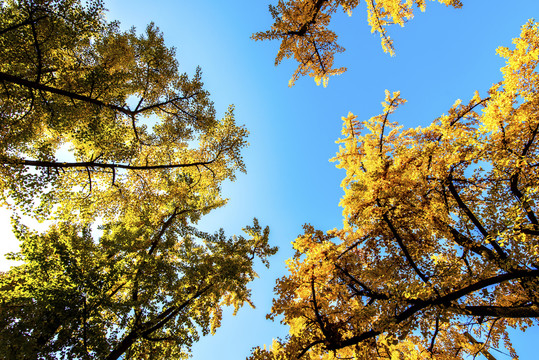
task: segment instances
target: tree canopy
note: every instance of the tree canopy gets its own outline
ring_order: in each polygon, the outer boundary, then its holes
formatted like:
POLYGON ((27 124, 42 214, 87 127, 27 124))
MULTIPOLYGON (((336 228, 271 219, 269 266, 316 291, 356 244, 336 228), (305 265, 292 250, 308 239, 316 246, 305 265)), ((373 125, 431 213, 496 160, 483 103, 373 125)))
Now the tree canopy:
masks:
MULTIPOLYGON (((269 10, 275 22, 269 30, 256 33, 251 37, 255 40, 281 40, 280 46, 275 61, 276 66, 284 59, 293 57, 297 62, 298 66, 289 82, 291 87, 299 77, 306 75, 313 76, 318 85, 322 82, 326 86, 330 76, 342 74, 347 69, 343 67, 334 68, 334 55, 345 50, 337 42, 338 36, 329 26, 333 15, 341 10, 351 16, 353 11, 359 4, 360 0, 278 0, 277 5, 270 5, 269 10)), ((389 25, 397 24, 402 26, 413 17, 414 9, 426 10, 426 0, 365 0, 368 17, 368 23, 372 32, 379 33, 383 50, 393 55, 394 51, 393 41, 386 30, 389 25)), ((463 5, 460 0, 437 0, 442 4, 459 8, 463 5)))
POLYGON ((430 126, 405 129, 392 119, 397 108, 406 102, 398 92, 386 92, 383 113, 361 122, 351 113, 345 116, 340 149, 333 161, 347 172, 342 184, 345 194, 341 200, 345 226, 325 233, 307 225, 304 234, 294 241, 295 255, 288 262, 289 274, 278 280, 271 318, 281 317, 290 328, 289 337, 274 342, 270 349, 254 349, 251 359, 340 359, 344 358, 377 359, 462 359, 469 355, 485 354, 502 344, 517 358, 508 335, 508 329, 536 325, 539 318, 539 251, 538 192, 539 72, 539 24, 530 21, 522 27, 520 37, 514 40, 514 49, 500 48, 496 52, 507 60, 502 70, 503 80, 491 87, 486 98, 476 93, 467 105, 457 101, 449 111, 435 120, 430 126))
POLYGON ((247 285, 256 275, 252 267, 257 258, 267 265, 267 258, 277 250, 268 245, 269 230, 256 222, 245 228, 248 236, 226 237, 222 230, 212 235, 196 229, 197 220, 227 202, 221 195, 221 182, 235 179, 236 171, 246 171, 240 152, 246 145, 247 129, 235 123, 232 105, 222 119, 218 119, 198 68, 193 76, 180 73, 174 49, 167 47, 158 28, 151 23, 141 36, 135 30, 121 31, 118 23, 105 21, 102 1, 54 0, 2 1, 0 8, 0 201, 15 212, 13 223, 22 251, 10 256, 24 263, 0 275, 1 357, 11 359, 99 358, 103 359, 182 358, 188 356, 192 342, 220 325, 222 306, 233 306, 236 310, 251 298, 247 285), (54 223, 44 234, 33 231, 21 224, 20 213, 54 223))
POLYGON ((90 229, 63 223, 53 227, 43 234, 38 234, 20 225, 16 228, 22 251, 13 258, 25 262, 0 276, 0 338, 0 351, 2 359, 146 359, 181 359, 189 357, 191 344, 199 339, 200 334, 214 333, 220 324, 223 306, 233 306, 236 310, 246 302, 250 303, 250 291, 246 285, 257 276, 253 269, 253 261, 258 257, 267 265, 267 257, 276 251, 268 245, 269 230, 260 228, 257 222, 245 229, 249 237, 227 238, 222 231, 213 235, 201 232, 183 224, 186 216, 177 210, 162 222, 160 228, 144 225, 137 227, 127 226, 120 222, 107 224, 98 240, 92 236, 90 229))
POLYGON ((2 69, 0 73, 2 104, 2 124, 0 158, 2 176, 0 186, 4 203, 17 204, 28 213, 46 216, 54 209, 58 216, 69 217, 74 211, 92 220, 95 216, 116 217, 119 212, 127 213, 143 204, 152 204, 157 220, 168 211, 171 203, 181 201, 185 208, 202 209, 220 205, 219 184, 226 179, 234 179, 235 170, 245 171, 240 151, 246 144, 247 130, 235 124, 232 107, 221 120, 217 119, 208 92, 204 90, 200 70, 191 78, 179 72, 174 49, 166 48, 162 35, 154 25, 149 25, 144 35, 138 36, 134 30, 121 32, 117 23, 106 23, 102 17, 102 3, 92 2, 85 7, 74 1, 30 1, 10 3, 2 8, 2 69), (35 192, 42 192, 41 201, 35 202, 35 192))

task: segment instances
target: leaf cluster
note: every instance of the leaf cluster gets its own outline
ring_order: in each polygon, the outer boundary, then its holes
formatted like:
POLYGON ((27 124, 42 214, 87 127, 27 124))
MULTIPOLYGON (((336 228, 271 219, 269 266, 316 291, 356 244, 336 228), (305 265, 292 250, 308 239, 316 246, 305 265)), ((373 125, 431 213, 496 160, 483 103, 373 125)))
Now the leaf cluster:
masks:
MULTIPOLYGON (((330 76, 339 75, 346 71, 346 67, 334 67, 334 56, 346 50, 337 43, 338 35, 329 28, 332 17, 341 10, 351 16, 353 11, 359 4, 360 0, 278 0, 277 5, 270 5, 269 9, 274 21, 271 29, 253 34, 252 39, 257 40, 277 40, 281 41, 279 49, 275 59, 275 65, 279 65, 284 58, 294 58, 298 65, 289 82, 290 87, 302 76, 308 75, 313 78, 317 84, 327 86, 330 76)), ((402 26, 413 17, 414 10, 419 9, 425 12, 426 0, 365 0, 368 17, 368 23, 372 32, 379 34, 383 50, 393 55, 394 51, 393 41, 388 34, 387 27, 396 24, 402 26)), ((438 0, 440 3, 457 8, 462 6, 461 0, 438 0)))

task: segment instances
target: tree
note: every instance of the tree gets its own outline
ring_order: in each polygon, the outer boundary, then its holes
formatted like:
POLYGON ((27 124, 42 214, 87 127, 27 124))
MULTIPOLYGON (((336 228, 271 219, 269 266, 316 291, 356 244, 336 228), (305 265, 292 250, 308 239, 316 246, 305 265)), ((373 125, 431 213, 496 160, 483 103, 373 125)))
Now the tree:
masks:
POLYGON ((522 27, 521 37, 514 40, 515 49, 499 48, 497 52, 507 60, 502 81, 492 86, 487 97, 481 98, 477 92, 467 105, 457 101, 449 111, 424 128, 404 129, 390 119, 397 107, 405 102, 398 93, 386 92, 383 114, 361 122, 352 113, 345 117, 340 150, 334 160, 347 172, 342 184, 345 194, 342 200, 345 227, 325 233, 307 225, 304 234, 294 241, 295 255, 288 263, 289 274, 278 281, 271 317, 283 316, 283 322, 290 326, 289 337, 274 343, 271 349, 255 349, 251 359, 335 359, 339 358, 380 359, 462 359, 499 346, 502 340, 512 356, 517 357, 508 335, 508 329, 537 325, 539 317, 539 226, 538 218, 539 110, 539 24, 530 21, 522 27))
POLYGON ((254 225, 246 228, 249 238, 237 237, 227 239, 222 231, 211 236, 183 224, 186 215, 177 210, 166 219, 158 229, 147 226, 131 227, 120 222, 106 225, 102 236, 96 242, 89 229, 63 223, 53 227, 45 234, 37 234, 18 224, 17 236, 21 243, 21 253, 13 257, 18 260, 24 260, 24 264, 13 268, 8 272, 0 275, 0 338, 0 357, 4 359, 181 359, 189 357, 191 344, 199 339, 199 334, 213 333, 220 324, 223 306, 233 306, 236 311, 245 302, 250 302, 250 292, 246 285, 257 276, 253 269, 254 258, 259 258, 267 265, 267 257, 276 251, 268 245, 268 228, 263 230, 255 220, 254 225))
POLYGON ((257 221, 245 229, 249 236, 227 238, 221 230, 213 236, 194 227, 202 216, 226 203, 220 192, 221 182, 235 179, 235 171, 245 171, 240 151, 246 146, 247 129, 235 124, 232 106, 222 119, 217 119, 209 94, 203 87, 200 68, 192 77, 179 73, 174 49, 166 47, 160 30, 151 23, 142 36, 134 30, 121 31, 118 24, 104 21, 102 1, 49 0, 3 1, 0 7, 0 202, 14 211, 14 227, 22 252, 10 256, 25 263, 0 275, 1 358, 103 358, 185 358, 199 331, 204 334, 218 328, 223 306, 240 307, 251 298, 246 284, 256 276, 252 266, 257 258, 264 263, 277 249, 268 245, 269 228, 262 229, 257 221), (41 235, 23 226, 17 214, 21 213, 54 223, 41 235))
POLYGON ((1 93, 0 187, 3 202, 38 216, 46 217, 54 210, 58 217, 67 218, 75 213, 84 219, 93 220, 97 215, 115 219, 119 213, 128 213, 145 204, 152 204, 157 222, 170 210, 172 202, 182 201, 184 208, 203 209, 222 205, 218 186, 225 179, 234 179, 235 170, 245 171, 240 150, 246 146, 247 129, 235 124, 232 106, 221 121, 217 119, 208 92, 204 90, 199 68, 191 79, 185 73, 180 75, 174 49, 166 48, 162 35, 154 25, 150 25, 143 36, 137 36, 134 30, 121 32, 117 23, 106 23, 103 19, 101 2, 92 2, 86 8, 74 1, 43 1, 10 2, 2 8, 1 93), (36 201, 35 193, 42 193, 40 201, 36 201))
MULTIPOLYGON (((289 82, 289 86, 293 85, 300 76, 308 75, 314 78, 318 85, 322 82, 326 86, 330 76, 342 74, 347 69, 344 67, 334 68, 334 57, 336 53, 344 52, 344 48, 337 44, 337 34, 328 28, 332 17, 340 8, 351 17, 352 12, 359 4, 360 0, 279 0, 276 6, 270 5, 269 9, 272 16, 275 21, 270 30, 256 33, 251 37, 255 40, 280 40, 281 44, 275 60, 277 66, 283 59, 292 57, 298 62, 298 66, 289 82)), ((372 31, 380 34, 382 49, 393 56, 394 50, 393 42, 386 30, 388 25, 396 24, 403 26, 412 17, 415 7, 425 12, 426 0, 366 0, 368 23, 372 31)), ((459 8, 463 5, 460 0, 437 0, 442 4, 459 8)))

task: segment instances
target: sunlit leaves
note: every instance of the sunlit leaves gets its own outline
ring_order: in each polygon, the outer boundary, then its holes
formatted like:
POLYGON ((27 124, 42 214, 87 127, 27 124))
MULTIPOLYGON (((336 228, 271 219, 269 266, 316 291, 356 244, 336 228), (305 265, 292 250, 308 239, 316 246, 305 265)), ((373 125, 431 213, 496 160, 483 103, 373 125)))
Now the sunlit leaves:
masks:
MULTIPOLYGON (((327 86, 330 76, 342 74, 347 69, 343 67, 334 67, 334 56, 338 53, 343 52, 344 48, 337 44, 337 34, 329 28, 332 17, 341 10, 351 16, 353 11, 359 4, 360 0, 278 0, 276 5, 270 5, 270 12, 274 20, 270 30, 256 33, 251 37, 255 40, 280 40, 281 44, 275 60, 277 66, 284 58, 293 58, 299 64, 288 84, 292 86, 299 77, 306 75, 312 76, 317 84, 327 86)), ((413 18, 413 11, 418 8, 425 12, 426 0, 365 0, 367 10, 368 20, 371 32, 379 33, 383 50, 393 55, 394 51, 393 41, 386 30, 389 25, 397 24, 403 26, 409 19, 413 18)), ((440 3, 457 8, 463 6, 459 0, 438 0, 440 3)))
POLYGON ((0 275, 0 357, 27 359, 122 359, 180 359, 189 357, 191 345, 203 334, 214 333, 220 325, 224 305, 238 309, 246 303, 252 305, 248 285, 256 276, 254 269, 256 260, 268 266, 268 257, 278 250, 269 245, 269 228, 262 228, 257 221, 244 229, 248 236, 227 237, 222 230, 210 235, 194 227, 201 217, 226 203, 221 194, 221 184, 245 170, 241 152, 247 145, 248 130, 236 124, 232 105, 219 120, 197 67, 192 76, 180 72, 174 48, 167 47, 159 29, 151 23, 142 34, 120 30, 119 24, 105 22, 100 1, 37 0, 1 2, 0 10, 0 205, 54 224, 42 233, 33 232, 17 222, 15 228, 22 252, 10 256, 24 263, 0 275))
MULTIPOLYGON (((177 206, 181 200, 186 208, 201 210, 223 205, 219 195, 219 184, 226 179, 234 179, 235 171, 245 171, 240 152, 246 145, 247 130, 235 124, 232 106, 222 119, 217 119, 208 92, 204 90, 200 69, 191 77, 179 71, 174 49, 166 46, 160 30, 152 24, 139 36, 134 29, 123 33, 117 23, 106 23, 101 16, 103 8, 99 2, 85 7, 75 2, 37 2, 7 4, 1 11, 17 14, 3 23, 2 82, 0 115, 3 119, 0 134, 0 188, 3 202, 25 212, 44 218, 54 217, 68 219, 77 216, 82 221, 91 221, 97 216, 112 218, 149 203, 157 209, 177 206), (40 200, 36 200, 35 192, 43 193, 40 200)), ((156 211, 156 220, 164 214, 156 211)))
POLYGON ((245 302, 250 302, 250 292, 246 285, 257 275, 253 270, 253 261, 258 258, 265 262, 277 250, 268 245, 268 229, 262 229, 255 218, 253 226, 246 229, 250 237, 226 238, 222 232, 212 235, 172 224, 162 234, 149 227, 127 227, 120 223, 107 225, 100 239, 93 239, 88 228, 79 231, 78 227, 67 224, 52 227, 47 233, 39 235, 18 224, 17 235, 21 245, 21 252, 15 257, 25 263, 0 276, 0 311, 3 315, 0 330, 3 340, 0 349, 6 356, 16 356, 20 358, 52 357, 55 352, 63 352, 65 358, 106 358, 126 344, 122 352, 128 357, 140 358, 152 354, 153 358, 166 359, 173 354, 183 357, 188 355, 192 343, 198 339, 200 333, 214 332, 220 324, 223 306, 230 305, 238 309, 245 302), (164 314, 170 317, 166 322, 164 314))
POLYGON ((509 328, 522 328, 537 323, 539 274, 539 223, 537 218, 538 146, 539 121, 537 114, 537 71, 539 31, 537 24, 530 21, 522 27, 521 37, 514 40, 516 50, 500 49, 498 53, 507 58, 507 65, 502 69, 503 80, 490 89, 488 96, 482 98, 477 92, 468 103, 458 102, 426 128, 404 129, 392 118, 398 116, 397 108, 405 103, 398 92, 386 92, 382 114, 361 122, 351 113, 344 117, 339 151, 333 161, 347 172, 342 184, 344 227, 324 233, 309 226, 294 242, 295 256, 287 262, 289 274, 278 281, 271 318, 283 317, 283 322, 290 326, 289 337, 274 343, 270 349, 254 349, 252 359, 327 359, 340 358, 457 359, 486 352, 503 345, 516 358, 507 333, 509 328))

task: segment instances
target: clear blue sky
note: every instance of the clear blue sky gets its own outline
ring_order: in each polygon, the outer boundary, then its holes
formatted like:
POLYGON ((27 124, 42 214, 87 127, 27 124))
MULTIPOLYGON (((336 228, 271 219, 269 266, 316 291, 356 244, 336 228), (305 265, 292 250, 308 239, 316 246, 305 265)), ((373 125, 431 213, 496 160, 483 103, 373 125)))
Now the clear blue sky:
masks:
MULTIPOLYGON (((339 34, 339 43, 348 50, 336 58, 336 65, 349 67, 345 74, 331 79, 327 88, 317 87, 311 78, 304 78, 288 89, 288 81, 296 65, 293 61, 286 61, 277 68, 273 65, 278 43, 250 41, 252 32, 268 29, 272 22, 267 5, 277 1, 257 0, 200 0, 196 1, 174 0, 107 0, 108 18, 119 20, 123 28, 134 26, 141 32, 151 20, 163 31, 167 45, 176 47, 181 70, 191 74, 200 64, 206 88, 210 91, 218 114, 222 115, 229 104, 235 104, 237 122, 245 124, 251 133, 249 140, 251 146, 244 152, 248 173, 225 185, 223 191, 230 201, 227 206, 212 213, 201 224, 207 231, 223 227, 229 234, 237 233, 256 216, 262 224, 271 226, 271 242, 280 247, 279 253, 271 259, 271 269, 258 266, 260 278, 252 284, 255 310, 245 307, 234 318, 227 312, 216 335, 206 337, 193 347, 193 358, 198 360, 221 359, 244 359, 255 345, 271 344, 272 338, 285 336, 287 328, 264 318, 270 310, 275 279, 285 274, 284 261, 291 256, 291 241, 302 232, 302 224, 309 223, 323 230, 341 226, 342 218, 338 204, 342 193, 340 182, 345 174, 328 161, 338 151, 335 142, 340 136, 341 118, 350 111, 365 119, 380 113, 385 89, 399 90, 408 103, 397 111, 393 119, 407 127, 426 125, 443 113, 459 98, 466 102, 476 89, 483 95, 490 86, 501 79, 500 68, 504 62, 494 52, 499 45, 511 46, 511 39, 518 36, 521 26, 530 18, 539 18, 539 0, 464 0, 464 9, 457 10, 429 1, 426 13, 420 13, 403 28, 397 27, 389 31, 396 44, 396 56, 392 57, 382 52, 378 35, 370 33, 363 1, 350 18, 344 15, 334 18, 332 26, 339 34)), ((537 328, 514 335, 523 360, 536 359, 533 341, 539 338, 539 332, 537 328)), ((492 353, 499 359, 510 359, 505 355, 492 353)))

